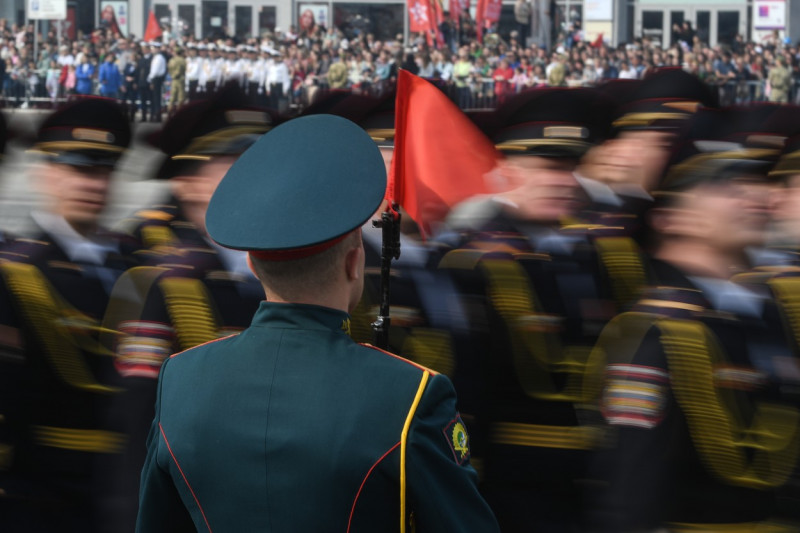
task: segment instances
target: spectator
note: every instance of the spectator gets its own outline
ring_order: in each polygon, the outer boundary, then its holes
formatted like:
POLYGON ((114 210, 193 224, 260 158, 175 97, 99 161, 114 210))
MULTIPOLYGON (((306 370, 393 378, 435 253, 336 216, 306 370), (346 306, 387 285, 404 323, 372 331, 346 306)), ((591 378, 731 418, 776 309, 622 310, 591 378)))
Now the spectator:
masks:
POLYGON ((89 60, 88 56, 84 54, 80 57, 77 68, 75 70, 75 77, 76 81, 75 86, 75 93, 82 95, 87 95, 92 94, 92 86, 95 69, 93 64, 89 60))
POLYGON ((106 97, 115 99, 119 97, 120 88, 122 84, 122 77, 118 67, 115 61, 115 57, 113 53, 107 53, 103 63, 100 67, 98 77, 100 95, 106 97))

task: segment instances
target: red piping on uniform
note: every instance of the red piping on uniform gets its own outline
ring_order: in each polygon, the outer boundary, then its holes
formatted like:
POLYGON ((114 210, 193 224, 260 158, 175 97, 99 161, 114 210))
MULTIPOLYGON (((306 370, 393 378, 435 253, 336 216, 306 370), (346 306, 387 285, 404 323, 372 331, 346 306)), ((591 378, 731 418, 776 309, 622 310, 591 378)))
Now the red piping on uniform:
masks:
POLYGON ((368 348, 373 349, 387 355, 399 360, 407 363, 419 369, 427 372, 434 376, 439 374, 437 372, 424 366, 419 364, 387 351, 370 344, 366 343, 359 343, 360 345, 368 348))
POLYGON ((363 480, 355 498, 353 504, 348 522, 347 532, 349 533, 351 528, 352 521, 355 510, 356 505, 362 491, 365 485, 367 480, 377 465, 381 462, 393 451, 402 443, 398 442, 393 446, 378 459, 372 466, 367 473, 363 480))
POLYGON ((235 336, 240 333, 233 333, 233 334, 223 337, 217 339, 213 339, 204 343, 198 345, 179 352, 173 354, 169 356, 170 359, 182 354, 186 352, 206 345, 224 340, 235 336))
POLYGON ((209 533, 213 532, 212 531, 209 524, 205 514, 196 495, 188 481, 177 460, 167 439, 161 423, 159 423, 159 428, 163 438, 165 442, 169 452, 179 471, 183 479, 190 491, 200 511, 203 518, 208 529, 209 533))

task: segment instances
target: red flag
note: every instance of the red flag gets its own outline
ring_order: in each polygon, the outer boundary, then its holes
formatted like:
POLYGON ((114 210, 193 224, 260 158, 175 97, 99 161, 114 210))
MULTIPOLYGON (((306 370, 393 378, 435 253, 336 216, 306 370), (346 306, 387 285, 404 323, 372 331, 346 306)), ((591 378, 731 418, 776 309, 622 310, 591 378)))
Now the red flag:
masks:
POLYGON ((449 15, 450 19, 459 24, 462 10, 461 9, 461 0, 449 0, 449 15))
POLYGON ((160 38, 163 33, 159 24, 156 18, 153 10, 150 10, 147 24, 145 32, 142 40, 149 42, 160 38))
POLYGON ((427 0, 408 0, 409 22, 409 32, 427 32, 434 27, 433 19, 434 15, 431 11, 429 1, 427 0))
POLYGON ((432 225, 444 219, 450 208, 464 200, 490 191, 486 175, 496 167, 500 157, 493 144, 463 113, 460 109, 432 84, 401 69, 398 74, 395 114, 395 144, 387 190, 387 199, 402 206, 419 226, 423 236, 432 235, 432 225))
POLYGON ((444 20, 444 14, 441 2, 441 0, 430 0, 433 9, 434 15, 434 27, 436 38, 437 48, 444 48, 445 44, 441 30, 441 25, 444 20))
POLYGON ((483 28, 485 17, 486 6, 488 0, 477 0, 477 3, 475 17, 475 26, 477 37, 478 42, 482 44, 483 28))
POLYGON ((603 33, 599 33, 598 37, 592 42, 590 46, 594 48, 601 48, 603 45, 603 33))
POLYGON ((488 28, 491 23, 495 23, 499 21, 502 7, 502 0, 486 0, 485 5, 484 19, 488 28))

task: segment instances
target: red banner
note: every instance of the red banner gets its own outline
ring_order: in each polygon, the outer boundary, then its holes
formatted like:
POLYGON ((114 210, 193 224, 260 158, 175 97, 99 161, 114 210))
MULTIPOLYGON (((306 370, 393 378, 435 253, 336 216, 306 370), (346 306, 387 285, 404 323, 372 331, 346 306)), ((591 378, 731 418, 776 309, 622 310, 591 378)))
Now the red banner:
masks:
POLYGON ((409 32, 428 32, 435 27, 434 19, 435 15, 432 11, 428 0, 409 0, 408 6, 409 18, 409 32))

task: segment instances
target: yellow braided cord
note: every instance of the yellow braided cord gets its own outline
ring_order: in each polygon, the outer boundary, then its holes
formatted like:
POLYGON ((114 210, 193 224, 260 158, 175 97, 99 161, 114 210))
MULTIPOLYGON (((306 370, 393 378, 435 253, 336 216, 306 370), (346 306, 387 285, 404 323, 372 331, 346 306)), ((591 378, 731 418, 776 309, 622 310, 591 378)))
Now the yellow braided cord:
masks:
POLYGON ((407 506, 406 499, 406 471, 407 441, 409 429, 412 422, 430 376, 429 372, 423 371, 421 380, 419 386, 404 424, 401 436, 400 463, 400 532, 405 533, 407 516, 406 511, 407 506))
POLYGON ((447 331, 429 328, 413 327, 410 334, 405 340, 402 353, 415 362, 445 375, 452 376, 455 369, 455 361, 453 353, 451 334, 447 331))
POLYGON ((800 276, 773 278, 767 281, 774 293, 779 304, 789 330, 793 335, 796 346, 800 346, 800 276))
POLYGON ((646 277, 638 245, 630 237, 601 237, 596 239, 596 244, 601 261, 610 279, 612 291, 615 299, 620 308, 626 308, 637 300, 646 283, 646 277))
POLYGON ((167 309, 182 351, 215 339, 219 337, 219 329, 212 310, 212 302, 203 283, 199 280, 190 278, 168 277, 161 280, 159 284, 163 292, 167 309))
POLYGON ((661 333, 661 341, 667 355, 672 386, 677 401, 685 415, 694 444, 705 464, 716 476, 733 485, 756 489, 768 489, 784 484, 793 470, 800 447, 800 433, 798 429, 800 413, 792 407, 762 402, 756 403, 751 424, 747 425, 736 407, 735 401, 727 401, 715 386, 713 370, 714 364, 723 362, 722 351, 712 333, 700 322, 675 319, 661 319, 657 323, 661 333))
POLYGON ((7 286, 19 304, 25 323, 33 332, 40 343, 49 362, 59 378, 70 386, 91 392, 106 393, 119 392, 116 388, 103 385, 96 381, 77 346, 83 343, 68 331, 69 322, 64 320, 67 311, 74 316, 80 315, 85 323, 89 319, 61 301, 55 290, 35 266, 21 263, 6 262, 0 265, 7 286))

